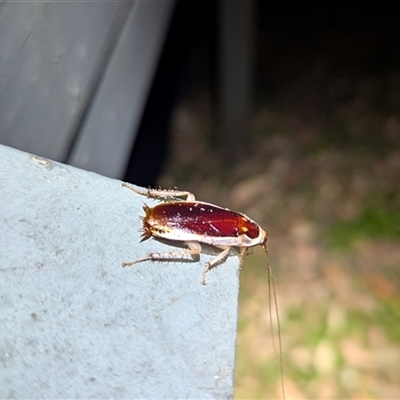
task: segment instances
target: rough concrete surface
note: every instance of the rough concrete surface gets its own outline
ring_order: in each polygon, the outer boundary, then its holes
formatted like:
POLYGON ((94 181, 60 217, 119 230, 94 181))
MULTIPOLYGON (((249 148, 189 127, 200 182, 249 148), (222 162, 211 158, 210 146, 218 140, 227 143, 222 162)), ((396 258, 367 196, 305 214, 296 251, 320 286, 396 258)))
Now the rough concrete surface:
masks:
POLYGON ((210 255, 202 255, 199 263, 143 263, 122 269, 121 263, 160 249, 165 251, 171 247, 152 239, 139 243, 143 200, 151 206, 152 201, 121 187, 121 182, 5 147, 0 147, 0 398, 116 397, 141 398, 230 398, 233 393, 233 376, 237 313, 238 281, 238 263, 236 257, 230 257, 227 262, 209 273, 206 287, 200 283, 203 266, 210 255))

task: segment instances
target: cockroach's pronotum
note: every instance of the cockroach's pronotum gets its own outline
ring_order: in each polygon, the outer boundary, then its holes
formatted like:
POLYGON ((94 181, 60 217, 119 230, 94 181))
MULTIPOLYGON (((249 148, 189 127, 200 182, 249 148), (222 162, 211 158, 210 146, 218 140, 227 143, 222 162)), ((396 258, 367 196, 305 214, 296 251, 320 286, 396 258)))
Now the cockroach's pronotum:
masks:
MULTIPOLYGON (((201 243, 211 246, 221 251, 207 263, 203 271, 201 283, 206 286, 206 275, 213 268, 225 262, 232 249, 238 250, 238 255, 241 268, 244 256, 250 247, 261 246, 265 253, 267 260, 268 273, 273 289, 273 295, 278 326, 281 373, 282 378, 282 363, 280 329, 280 325, 276 295, 272 272, 269 261, 267 246, 268 233, 261 226, 243 214, 205 202, 196 201, 194 195, 189 191, 150 189, 145 190, 136 188, 123 182, 122 186, 142 195, 152 198, 157 198, 164 201, 153 207, 143 206, 145 214, 142 218, 143 226, 142 241, 152 237, 184 244, 187 248, 167 252, 151 253, 144 257, 122 263, 123 267, 146 261, 169 261, 190 260, 197 261, 202 251, 201 243)), ((282 379, 282 390, 284 398, 284 387, 282 379)))

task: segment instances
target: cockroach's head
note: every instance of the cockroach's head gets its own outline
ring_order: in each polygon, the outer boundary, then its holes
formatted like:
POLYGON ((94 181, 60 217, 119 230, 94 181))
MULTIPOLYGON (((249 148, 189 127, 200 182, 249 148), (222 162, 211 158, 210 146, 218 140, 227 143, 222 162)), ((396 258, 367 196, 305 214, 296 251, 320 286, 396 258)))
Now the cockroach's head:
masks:
POLYGON ((266 231, 265 232, 265 237, 263 241, 260 245, 265 253, 265 256, 266 254, 268 265, 269 263, 269 257, 267 245, 268 235, 266 231))
POLYGON ((265 249, 267 249, 268 234, 267 231, 263 230, 262 230, 264 234, 263 237, 264 235, 263 241, 259 244, 265 249))

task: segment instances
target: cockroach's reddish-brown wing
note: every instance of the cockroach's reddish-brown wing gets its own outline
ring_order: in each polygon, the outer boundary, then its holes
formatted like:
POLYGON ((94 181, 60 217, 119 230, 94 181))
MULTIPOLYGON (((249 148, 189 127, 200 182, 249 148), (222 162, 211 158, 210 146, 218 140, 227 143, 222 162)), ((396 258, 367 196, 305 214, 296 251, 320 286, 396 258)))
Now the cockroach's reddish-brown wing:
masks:
POLYGON ((198 202, 176 201, 177 202, 161 203, 152 208, 146 207, 144 220, 148 223, 160 224, 167 228, 184 230, 190 233, 215 237, 237 237, 244 234, 252 239, 256 239, 260 233, 260 229, 258 225, 243 215, 214 205, 202 202, 198 202))

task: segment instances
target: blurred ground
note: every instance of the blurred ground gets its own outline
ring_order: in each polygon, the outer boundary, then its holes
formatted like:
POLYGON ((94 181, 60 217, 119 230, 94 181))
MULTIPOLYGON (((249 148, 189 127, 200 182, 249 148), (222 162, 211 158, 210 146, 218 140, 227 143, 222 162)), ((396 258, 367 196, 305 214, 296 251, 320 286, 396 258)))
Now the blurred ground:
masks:
MULTIPOLYGON (((248 146, 242 159, 230 165, 224 164, 214 143, 211 89, 204 87, 184 99, 175 110, 173 140, 168 165, 160 181, 162 187, 177 187, 194 192, 197 198, 244 212, 268 230, 271 264, 274 271, 281 323, 286 398, 355 399, 400 399, 399 367, 400 361, 400 81, 399 45, 395 43, 383 53, 378 40, 364 31, 353 33, 332 30, 319 36, 312 49, 293 39, 275 49, 273 40, 259 43, 259 52, 270 56, 263 66, 255 109, 248 134, 248 146)), ((246 260, 241 275, 240 313, 235 384, 235 398, 280 398, 279 358, 272 345, 272 340, 277 343, 276 330, 271 334, 269 324, 267 274, 262 251, 256 249, 246 260)))

